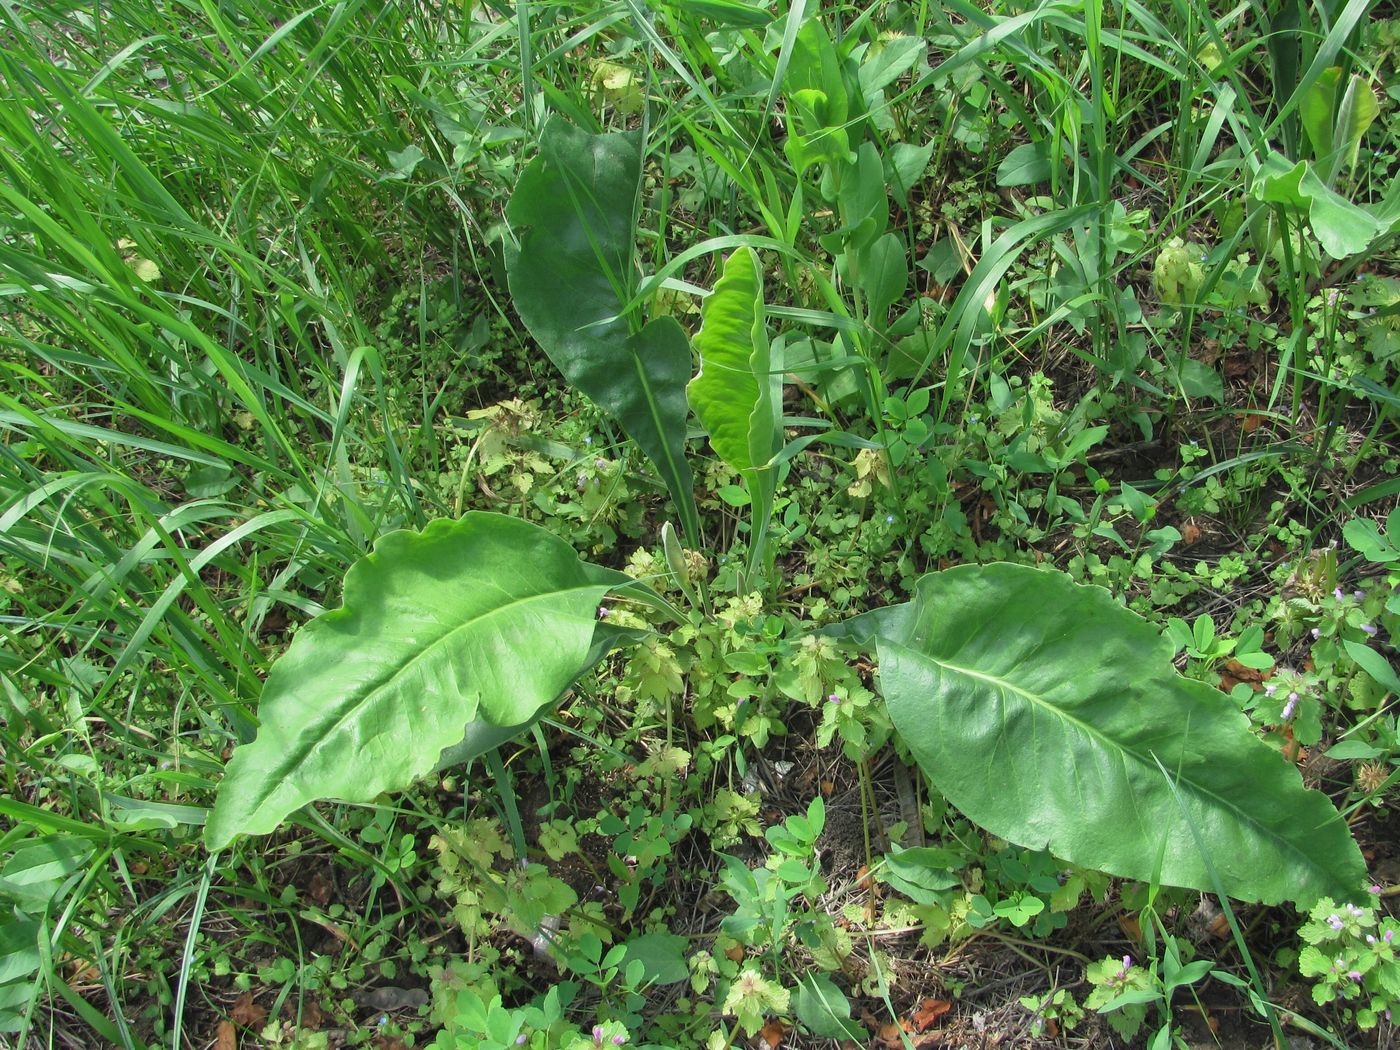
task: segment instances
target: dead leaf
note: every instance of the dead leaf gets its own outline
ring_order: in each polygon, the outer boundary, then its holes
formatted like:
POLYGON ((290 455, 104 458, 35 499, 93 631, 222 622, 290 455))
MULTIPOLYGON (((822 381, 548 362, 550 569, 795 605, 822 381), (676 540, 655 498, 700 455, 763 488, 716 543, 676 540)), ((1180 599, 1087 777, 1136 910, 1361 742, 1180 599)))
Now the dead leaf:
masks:
POLYGON ((1123 933, 1135 943, 1141 943, 1142 937, 1141 927, 1135 914, 1120 913, 1118 917, 1118 923, 1123 933))
POLYGON ((1242 429, 1244 433, 1249 434, 1256 430, 1264 422, 1265 416, 1258 414, 1249 414, 1244 417, 1242 424, 1242 429))
POLYGON ((265 1008, 255 1003, 251 992, 244 992, 242 996, 236 1001, 230 1012, 230 1020, 236 1025, 247 1027, 253 1027, 259 1025, 267 1019, 268 1012, 265 1008))
POLYGON ((312 900, 322 907, 327 906, 330 901, 333 887, 329 880, 319 872, 315 872, 312 877, 307 891, 312 900))
POLYGON ((770 1050, 777 1050, 785 1034, 785 1029, 781 1022, 776 1019, 770 1019, 763 1027, 760 1032, 761 1037, 770 1050))
POLYGON ((238 1050, 238 1042, 236 1030, 234 1024, 227 1020, 223 1020, 218 1023, 214 1050, 238 1050))
POLYGON ((301 1026, 306 1029, 313 1030, 319 1029, 324 1023, 325 1018, 324 1013, 316 1000, 312 999, 306 1002, 301 1015, 301 1026))
POLYGON ((725 954, 729 961, 737 963, 743 960, 745 953, 744 945, 736 944, 725 950, 725 954))
POLYGON ((924 998, 912 1013, 911 1018, 916 1032, 924 1032, 940 1018, 951 1010, 951 1003, 940 999, 932 998, 924 998))
POLYGON ((1201 537, 1201 529, 1194 522, 1187 521, 1183 526, 1181 531, 1184 544, 1191 545, 1197 542, 1201 537))
POLYGON ((878 1043, 892 1050, 902 1050, 904 1036, 911 1033, 907 1023, 903 1021, 898 1022, 890 1021, 880 1024, 877 1030, 876 1039, 878 1043))

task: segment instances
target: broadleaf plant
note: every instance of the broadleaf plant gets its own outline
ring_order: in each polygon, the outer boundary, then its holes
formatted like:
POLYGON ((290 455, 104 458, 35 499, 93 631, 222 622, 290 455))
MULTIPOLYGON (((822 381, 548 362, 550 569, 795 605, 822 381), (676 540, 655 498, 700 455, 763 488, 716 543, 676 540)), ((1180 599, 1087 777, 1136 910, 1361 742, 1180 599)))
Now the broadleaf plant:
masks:
POLYGON ((740 473, 750 497, 751 521, 749 576, 760 566, 766 546, 765 538, 775 494, 776 482, 774 460, 782 444, 782 376, 766 335, 761 269, 755 251, 744 247, 731 254, 724 267, 724 273, 702 305, 702 326, 694 341, 701 367, 687 389, 690 404, 709 434, 712 447, 722 460, 740 473))
POLYGON ((934 785, 968 817, 1000 838, 1119 876, 1205 890, 1213 889, 1212 864, 1228 894, 1245 900, 1310 902, 1324 895, 1354 896, 1365 877, 1364 862, 1347 826, 1323 794, 1305 789, 1297 771, 1251 732, 1245 715, 1220 691, 1174 672, 1171 641, 1100 588, 1077 584, 1059 572, 1001 563, 960 566, 919 579, 913 600, 849 620, 833 632, 877 649, 881 687, 893 723, 934 785), (1210 857, 1197 848, 1193 825, 1210 857))
POLYGON ((624 312, 636 285, 635 238, 641 180, 642 140, 639 132, 590 134, 555 116, 543 129, 539 154, 523 172, 506 210, 520 243, 507 257, 509 289, 522 321, 571 386, 586 396, 621 427, 653 464, 677 506, 688 542, 699 545, 699 519, 694 500, 691 468, 685 457, 687 407, 685 388, 690 375, 691 357, 687 336, 675 319, 661 315, 644 324, 636 314, 624 312))
MULTIPOLYGON (((912 601, 855 617, 826 632, 875 649, 890 717, 923 770, 954 805, 993 834, 1114 875, 1209 890, 1213 868, 1229 895, 1269 903, 1353 895, 1365 876, 1359 849, 1325 796, 1304 788, 1296 771, 1250 732, 1248 722, 1222 693, 1173 671, 1171 642, 1100 588, 1079 585, 1057 572, 1001 563, 963 566, 920 578, 912 601)), ((477 717, 497 726, 522 728, 596 660, 596 604, 612 589, 642 590, 624 575, 581 561, 567 544, 535 526, 493 513, 473 512, 457 522, 437 521, 421 533, 392 533, 346 575, 345 606, 310 623, 274 667, 264 694, 259 737, 234 752, 205 835, 210 848, 222 848, 238 833, 268 833, 298 806, 325 797, 364 802, 424 775, 477 717)))
POLYGON ((209 849, 221 849, 237 835, 270 833, 294 810, 325 797, 366 803, 385 791, 401 789, 435 768, 443 750, 462 742, 468 725, 479 719, 500 727, 523 726, 564 691, 590 663, 601 599, 611 590, 631 583, 626 575, 582 561, 567 543, 538 526, 489 512, 473 512, 456 521, 436 520, 420 533, 399 530, 386 536, 346 574, 343 607, 319 616, 301 630, 270 672, 259 708, 261 726, 254 740, 235 749, 204 833, 209 849))

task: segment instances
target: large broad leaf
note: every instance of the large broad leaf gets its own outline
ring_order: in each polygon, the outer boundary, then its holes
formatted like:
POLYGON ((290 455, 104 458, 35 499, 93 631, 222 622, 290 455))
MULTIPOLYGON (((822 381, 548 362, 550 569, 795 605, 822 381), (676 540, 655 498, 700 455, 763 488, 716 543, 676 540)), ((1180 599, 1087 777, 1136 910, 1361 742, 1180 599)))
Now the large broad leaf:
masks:
POLYGON ((1363 252, 1380 236, 1388 231, 1388 224, 1379 213, 1355 204, 1324 185, 1310 165, 1303 160, 1294 165, 1277 153, 1268 155, 1257 174, 1252 192, 1260 200, 1292 207, 1305 212, 1321 246, 1333 259, 1341 259, 1363 252))
POLYGON ((435 521, 421 533, 397 532, 381 538, 374 551, 353 566, 345 578, 343 606, 306 624, 270 672, 259 709, 261 725, 256 739, 234 750, 204 835, 210 849, 220 849, 236 835, 270 833, 290 812, 321 798, 368 802, 384 791, 402 789, 434 767, 444 749, 462 740, 465 726, 476 718, 503 727, 521 727, 565 690, 590 662, 600 600, 613 588, 631 584, 625 575, 583 562, 568 544, 538 526, 496 514, 473 512, 457 521, 435 521))
POLYGON ((523 322, 571 386, 587 396, 625 431, 654 465, 678 507, 688 539, 699 542, 691 469, 685 458, 686 405, 685 388, 692 360, 686 335, 674 319, 662 316, 639 328, 634 319, 621 315, 637 283, 634 249, 642 157, 639 133, 588 134, 555 116, 541 134, 540 153, 523 172, 506 210, 519 238, 519 248, 508 260, 508 279, 513 302, 523 322))
POLYGON ((962 811, 993 834, 1030 848, 1045 848, 1068 861, 1133 879, 1211 890, 1211 864, 1229 895, 1246 900, 1311 902, 1323 895, 1352 899, 1365 879, 1364 863, 1346 825, 1324 795, 1304 788, 1297 770, 1252 733, 1247 720, 1229 699, 1209 685, 1180 677, 1171 666, 1172 646, 1146 621, 1120 606, 1105 590, 1076 584, 1062 574, 1009 564, 959 567, 919 579, 913 601, 850 620, 839 631, 878 649, 881 686, 894 724, 933 783, 962 811), (1197 845, 1198 834, 1209 856, 1209 865, 1197 845))

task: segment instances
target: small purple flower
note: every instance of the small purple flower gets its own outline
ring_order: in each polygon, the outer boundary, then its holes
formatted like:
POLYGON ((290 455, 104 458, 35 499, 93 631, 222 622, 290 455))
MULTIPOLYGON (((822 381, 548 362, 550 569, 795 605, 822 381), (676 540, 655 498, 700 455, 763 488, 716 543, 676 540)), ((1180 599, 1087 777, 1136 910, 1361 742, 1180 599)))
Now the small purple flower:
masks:
POLYGON ((828 702, 832 704, 836 704, 840 703, 840 695, 833 693, 827 697, 828 702))
POLYGON ((1310 633, 1313 639, 1319 639, 1321 635, 1320 628, 1316 627, 1311 629, 1310 633))
POLYGON ((592 1037, 595 1043, 601 1045, 604 1038, 604 1031, 601 1025, 595 1025, 592 1031, 592 1037))
POLYGON ((1382 892, 1382 888, 1377 882, 1368 887, 1368 892, 1374 895, 1378 895, 1382 892))
POLYGON ((1338 915, 1334 914, 1327 918, 1328 925, 1335 931, 1341 931, 1344 926, 1344 922, 1338 915))
POLYGON ((1372 934, 1367 934, 1365 938, 1367 945, 1374 945, 1376 942, 1376 938, 1372 934))
POLYGON ((1298 701, 1296 693, 1293 693, 1282 710, 1280 717, 1280 721, 1288 721, 1293 718, 1296 711, 1298 701))
POLYGON ((612 1037, 612 1042, 614 1046, 623 1046, 627 1041, 627 1036, 622 1034, 617 1034, 612 1037))
POLYGON ((1360 601, 1364 600, 1365 593, 1362 589, 1358 589, 1353 592, 1353 596, 1355 600, 1360 601))
POLYGON ((609 608, 601 606, 597 609, 597 614, 600 619, 605 619, 610 615, 609 608))
POLYGON ((1392 943, 1394 936, 1394 929, 1387 929, 1384 933, 1382 939, 1384 943, 1388 944, 1392 943))
POLYGON ((522 1046, 526 1044, 529 1038, 528 1035, 522 1032, 516 1038, 514 1043, 518 1046, 522 1046))
POLYGON ((1347 975, 1350 980, 1359 982, 1362 978, 1361 972, 1357 970, 1350 970, 1347 975))
POLYGON ((1342 601, 1344 598, 1344 593, 1341 587, 1339 586, 1334 589, 1334 598, 1338 601, 1342 601))
POLYGON ((1355 918, 1363 918, 1365 915, 1365 910, 1353 904, 1348 904, 1347 909, 1350 915, 1355 918))
POLYGON ((1360 629, 1368 635, 1373 636, 1377 635, 1377 628, 1370 624, 1361 624, 1360 629))
POLYGON ((1272 697, 1278 689, 1278 685, 1274 683, 1270 683, 1265 686, 1264 692, 1267 697, 1272 697))

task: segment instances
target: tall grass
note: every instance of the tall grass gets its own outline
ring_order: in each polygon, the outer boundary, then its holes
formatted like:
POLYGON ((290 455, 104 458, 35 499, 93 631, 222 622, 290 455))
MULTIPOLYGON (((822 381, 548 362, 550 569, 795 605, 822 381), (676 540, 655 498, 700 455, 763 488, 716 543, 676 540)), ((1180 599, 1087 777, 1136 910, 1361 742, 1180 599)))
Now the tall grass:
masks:
MULTIPOLYGON (((62 835, 94 845, 82 874, 29 906, 53 955, 20 982, 53 1008, 47 1040, 87 1046, 84 1023, 108 1041, 134 1045, 129 1025, 152 986, 128 987, 126 974, 155 963, 159 976, 181 960, 137 959, 142 925, 186 913, 202 874, 194 834, 225 748, 252 735, 260 679, 282 633, 331 598, 342 567, 384 530, 427 519, 407 464, 418 452, 386 396, 385 360, 371 338, 375 310, 420 259, 459 247, 469 214, 453 206, 469 183, 426 104, 444 62, 464 54, 444 8, 356 3, 317 6, 111 3, 86 11, 56 4, 5 4, 0 69, 9 99, 0 108, 0 430, 0 559, 11 591, 1 620, 7 848, 62 835), (418 143, 435 179, 398 179, 391 157, 418 143), (161 853, 169 857, 164 891, 133 875, 161 853), (128 915, 103 919, 114 904, 128 915)), ((38 1016, 8 987, 9 1027, 38 1016)))

